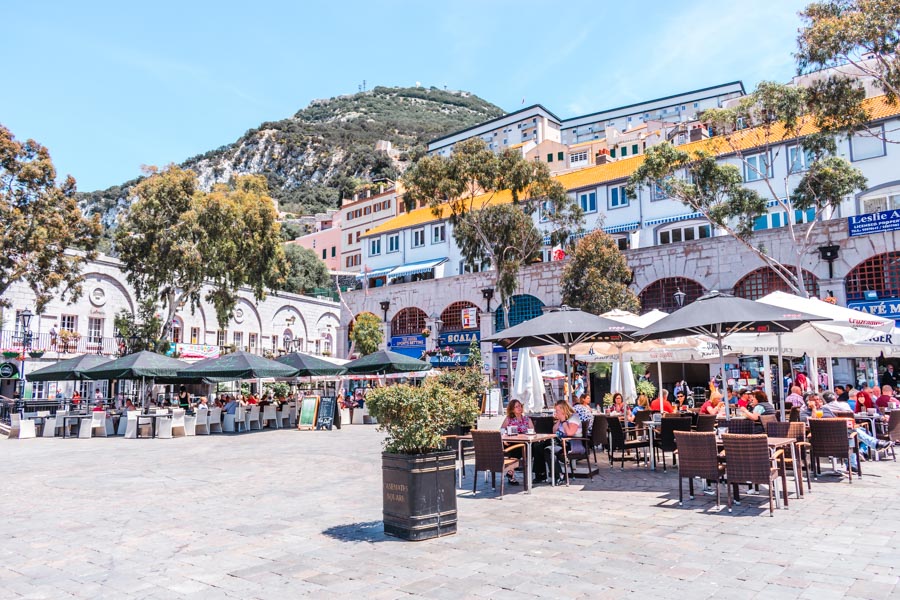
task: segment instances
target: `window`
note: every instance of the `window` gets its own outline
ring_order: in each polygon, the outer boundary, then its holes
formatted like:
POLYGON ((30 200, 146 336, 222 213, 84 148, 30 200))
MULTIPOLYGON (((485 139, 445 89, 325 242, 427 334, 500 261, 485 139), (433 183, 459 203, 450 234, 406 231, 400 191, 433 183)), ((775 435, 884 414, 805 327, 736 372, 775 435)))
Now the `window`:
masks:
POLYGON ((630 246, 630 236, 625 235, 627 236, 623 236, 615 238, 618 247, 620 251, 628 250, 630 246))
POLYGON ((620 149, 621 157, 623 157, 623 158, 627 156, 627 146, 622 146, 620 149))
POLYGON ((381 238, 377 239, 370 240, 370 256, 375 256, 381 254, 381 238))
POLYGON ((242 350, 243 346, 243 339, 242 332, 233 332, 233 344, 237 350, 242 350))
POLYGON ((248 337, 249 351, 253 352, 256 350, 258 341, 258 334, 254 333, 250 333, 248 337))
POLYGON ((792 146, 788 148, 788 167, 789 173, 797 173, 806 171, 815 159, 814 153, 804 149, 800 146, 792 146))
POLYGON ((553 155, 552 153, 548 153, 547 156, 547 162, 549 163, 553 162, 553 155))
POLYGON ((583 211, 586 213, 596 212, 597 208, 596 199, 596 192, 592 192, 588 193, 582 194, 579 197, 580 205, 583 211))
POLYGON ((609 200, 608 205, 609 209, 619 208, 628 206, 630 198, 627 193, 624 185, 611 187, 609 190, 609 200))
POLYGON ((432 244, 441 243, 445 241, 446 237, 446 229, 444 224, 439 225, 433 225, 433 239, 432 244))
POLYGON ((371 214, 371 206, 366 206, 364 209, 364 214, 367 215, 371 214))
POLYGON ((560 161, 564 161, 564 152, 558 152, 557 155, 557 160, 560 161))
POLYGON ((667 199, 668 195, 666 189, 662 186, 656 183, 652 183, 650 188, 651 194, 651 201, 659 201, 667 199))
POLYGON ((199 344, 200 333, 200 329, 197 327, 192 327, 190 331, 190 344, 199 344))
POLYGON ((388 235, 387 241, 388 239, 388 247, 387 252, 390 253, 399 251, 399 234, 388 235))
POLYGON ((707 224, 679 225, 662 230, 658 233, 659 243, 661 245, 699 239, 703 239, 711 237, 711 226, 707 224))
POLYGON ((643 310, 648 311, 656 309, 668 312, 673 312, 679 308, 674 295, 679 291, 685 294, 684 305, 690 304, 705 293, 704 288, 694 280, 682 277, 671 277, 657 280, 649 285, 640 292, 639 297, 643 310))
MULTIPOLYGON (((776 291, 792 293, 787 283, 769 267, 762 267, 747 274, 734 285, 733 294, 735 296, 752 300, 756 300, 776 291)), ((803 274, 804 286, 807 292, 813 297, 819 297, 820 290, 818 280, 815 275, 804 269, 803 274)), ((793 272, 796 273, 796 267, 791 265, 784 265, 793 272)))
POLYGON ((588 151, 580 151, 582 152, 570 153, 570 164, 579 162, 588 161, 588 151))
POLYGON ((336 255, 336 246, 332 246, 331 249, 331 256, 333 259, 336 255))
POLYGON ((863 160, 871 158, 885 156, 886 152, 886 146, 884 140, 884 132, 883 127, 875 127, 851 136, 850 140, 851 160, 854 161, 863 160))
POLYGON ((749 182, 767 179, 772 176, 772 170, 770 161, 766 152, 746 157, 745 172, 745 181, 749 182))
POLYGON ((217 330, 217 334, 216 343, 219 347, 226 345, 227 334, 227 330, 217 330))
POLYGON ((73 315, 61 315, 60 322, 60 329, 75 332, 77 331, 77 316, 73 315))
POLYGON ((327 249, 323 249, 322 252, 322 258, 323 260, 327 258, 327 249))
POLYGON ((900 194, 888 194, 862 199, 862 213, 872 213, 890 210, 900 209, 900 194))
POLYGON ((612 158, 616 158, 616 147, 615 149, 614 147, 610 149, 610 157, 612 158))
POLYGON ((98 344, 102 342, 103 322, 103 318, 94 318, 92 317, 88 319, 88 343, 98 344))
POLYGON ((633 144, 631 148, 631 151, 632 155, 636 155, 639 154, 639 145, 637 144, 633 144))
POLYGON ((347 237, 347 241, 348 245, 352 245, 353 243, 353 235, 351 232, 347 237))
POLYGON ((424 246, 425 242, 425 238, 424 229, 418 229, 413 231, 413 235, 412 246, 414 248, 424 246))

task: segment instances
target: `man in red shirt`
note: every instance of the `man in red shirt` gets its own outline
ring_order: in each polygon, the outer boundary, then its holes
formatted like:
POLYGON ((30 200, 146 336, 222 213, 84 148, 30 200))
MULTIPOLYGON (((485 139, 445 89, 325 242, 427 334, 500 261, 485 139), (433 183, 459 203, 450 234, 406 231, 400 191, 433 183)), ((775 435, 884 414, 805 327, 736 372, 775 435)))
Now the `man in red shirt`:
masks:
POLYGON ((881 389, 882 394, 875 402, 875 407, 882 409, 888 408, 890 403, 894 400, 893 395, 893 391, 890 385, 884 385, 881 389))
MULTIPOLYGON (((667 413, 674 413, 675 411, 674 407, 671 405, 667 399, 668 397, 668 390, 662 388, 661 393, 663 411, 667 413)), ((650 410, 654 412, 660 412, 660 398, 656 398, 651 402, 650 406, 650 410)))

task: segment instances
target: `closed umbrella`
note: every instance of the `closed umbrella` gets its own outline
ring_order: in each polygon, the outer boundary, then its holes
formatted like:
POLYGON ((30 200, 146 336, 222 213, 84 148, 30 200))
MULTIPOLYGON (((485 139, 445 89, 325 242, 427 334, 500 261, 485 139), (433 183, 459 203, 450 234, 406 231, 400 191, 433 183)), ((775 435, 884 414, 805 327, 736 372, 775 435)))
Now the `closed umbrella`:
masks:
POLYGON ((402 354, 384 350, 380 350, 345 364, 344 368, 348 374, 365 375, 372 375, 428 371, 432 368, 431 364, 402 354))
POLYGON ((513 391, 517 399, 521 401, 525 409, 530 412, 534 412, 543 408, 543 381, 536 357, 532 356, 528 348, 520 348, 517 360, 517 364, 514 376, 514 384, 513 391))
POLYGON ((68 381, 88 379, 85 375, 85 371, 94 367, 110 362, 112 359, 101 355, 93 354, 87 354, 60 361, 37 370, 28 374, 28 381, 68 381))

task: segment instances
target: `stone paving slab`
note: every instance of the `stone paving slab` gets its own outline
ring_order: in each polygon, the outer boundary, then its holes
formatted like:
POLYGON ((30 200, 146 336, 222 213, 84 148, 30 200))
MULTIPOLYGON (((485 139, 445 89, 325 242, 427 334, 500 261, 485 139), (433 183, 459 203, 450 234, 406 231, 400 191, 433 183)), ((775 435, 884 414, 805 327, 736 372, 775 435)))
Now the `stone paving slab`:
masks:
POLYGON ((900 598, 900 520, 893 517, 900 494, 900 466, 892 461, 865 463, 862 480, 825 477, 814 483, 812 493, 769 518, 767 496, 747 496, 730 514, 703 493, 678 507, 676 472, 656 472, 627 463, 624 472, 601 459, 600 472, 592 482, 575 479, 569 487, 537 486, 529 496, 520 487, 508 488, 503 500, 480 480, 478 494, 471 494, 471 464, 459 502, 459 534, 433 541, 410 544, 385 536, 381 524, 380 434, 371 426, 353 426, 334 432, 266 431, 236 436, 215 435, 168 440, 80 439, 1 440, 4 467, 0 497, 6 516, 0 523, 0 600, 13 598, 379 598, 646 598, 651 596, 694 598, 900 598))

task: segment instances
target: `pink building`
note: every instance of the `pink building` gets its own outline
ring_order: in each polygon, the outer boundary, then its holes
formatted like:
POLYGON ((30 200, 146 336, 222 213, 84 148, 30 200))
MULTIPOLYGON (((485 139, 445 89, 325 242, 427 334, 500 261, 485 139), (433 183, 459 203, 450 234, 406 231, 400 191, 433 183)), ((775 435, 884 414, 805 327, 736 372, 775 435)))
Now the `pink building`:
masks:
POLYGON ((330 211, 326 213, 320 213, 315 215, 316 220, 314 232, 300 237, 288 243, 298 244, 305 248, 313 250, 325 263, 329 270, 334 271, 339 270, 341 257, 341 215, 339 211, 330 211))

